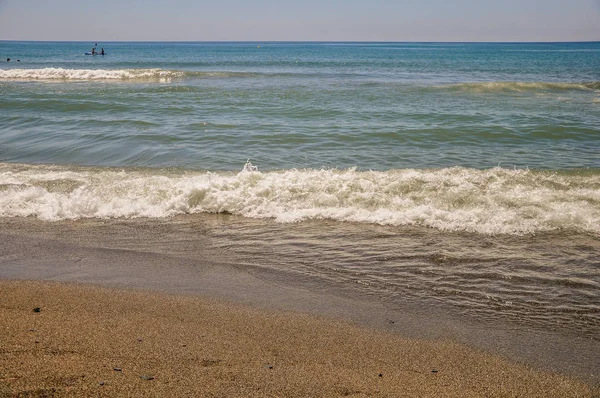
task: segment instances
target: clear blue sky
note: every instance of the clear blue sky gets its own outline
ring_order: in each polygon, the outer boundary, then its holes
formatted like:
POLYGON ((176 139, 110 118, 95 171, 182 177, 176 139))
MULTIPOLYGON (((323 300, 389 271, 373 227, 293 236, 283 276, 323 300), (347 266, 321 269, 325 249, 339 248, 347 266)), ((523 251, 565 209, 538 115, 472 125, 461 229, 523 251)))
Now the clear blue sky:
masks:
POLYGON ((147 41, 279 41, 539 41, 572 41, 589 40, 600 41, 600 0, 256 0, 252 1, 230 0, 98 0, 0 0, 0 40, 147 41))

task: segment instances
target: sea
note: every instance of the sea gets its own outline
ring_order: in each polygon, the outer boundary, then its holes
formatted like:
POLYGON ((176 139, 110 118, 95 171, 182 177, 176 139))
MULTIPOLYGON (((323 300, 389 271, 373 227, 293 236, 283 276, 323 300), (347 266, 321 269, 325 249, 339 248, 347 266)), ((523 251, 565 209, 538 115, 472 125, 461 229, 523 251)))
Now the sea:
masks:
POLYGON ((198 226, 214 249, 226 253, 236 264, 268 274, 280 282, 367 297, 391 308, 450 314, 476 328, 490 326, 540 335, 553 334, 584 342, 589 364, 600 359, 600 294, 600 42, 562 43, 172 42, 0 42, 0 216, 6 228, 50 229, 75 224, 91 243, 99 240, 94 229, 114 225, 109 247, 193 255, 194 243, 189 234, 198 226), (138 230, 169 226, 169 234, 144 243, 118 236, 127 222, 138 230), (94 47, 106 55, 84 55, 94 47))

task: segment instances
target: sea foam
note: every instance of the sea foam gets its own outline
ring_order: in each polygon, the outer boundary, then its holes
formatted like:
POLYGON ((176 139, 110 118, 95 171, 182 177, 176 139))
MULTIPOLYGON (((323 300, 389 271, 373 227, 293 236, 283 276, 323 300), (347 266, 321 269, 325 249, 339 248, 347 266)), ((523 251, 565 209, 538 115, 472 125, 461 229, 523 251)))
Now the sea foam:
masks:
POLYGON ((280 222, 297 222, 323 219, 397 226, 416 225, 444 230, 465 231, 487 234, 522 234, 559 229, 572 229, 600 233, 600 175, 596 173, 559 173, 496 168, 487 170, 477 170, 457 167, 433 170, 404 169, 379 172, 349 170, 289 170, 265 172, 246 168, 238 173, 125 169, 77 168, 2 164, 0 168, 0 217, 22 217, 31 216, 50 221, 81 218, 162 217, 203 212, 226 213, 255 218, 270 218, 280 222))
POLYGON ((158 69, 118 69, 114 70, 92 69, 75 69, 53 68, 43 68, 39 69, 10 69, 4 70, 0 69, 0 79, 25 81, 34 80, 149 80, 168 81, 174 78, 182 77, 184 73, 180 71, 173 71, 158 69))
POLYGON ((494 82, 463 83, 451 85, 446 87, 452 90, 479 93, 517 92, 542 91, 577 91, 600 90, 600 82, 596 81, 578 83, 556 82, 526 82, 496 81, 494 82))

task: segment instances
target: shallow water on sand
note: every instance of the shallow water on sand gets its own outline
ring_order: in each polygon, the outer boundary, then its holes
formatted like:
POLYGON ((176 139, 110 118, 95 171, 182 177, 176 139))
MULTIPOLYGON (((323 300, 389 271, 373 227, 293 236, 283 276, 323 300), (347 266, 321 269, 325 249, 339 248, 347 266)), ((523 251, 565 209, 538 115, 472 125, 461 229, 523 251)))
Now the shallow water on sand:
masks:
MULTIPOLYGON (((159 223, 143 219, 127 220, 85 220, 48 223, 30 219, 11 219, 3 221, 3 234, 17 239, 34 239, 33 253, 48 243, 51 256, 41 254, 34 268, 31 264, 31 254, 3 253, 3 277, 44 277, 49 279, 129 286, 136 281, 142 287, 197 294, 214 294, 229 276, 213 277, 214 287, 207 288, 206 270, 221 263, 268 283, 257 289, 252 282, 240 289, 238 297, 226 288, 216 295, 274 307, 332 313, 340 312, 325 302, 311 308, 299 298, 312 294, 344 298, 356 303, 356 310, 344 308, 345 317, 360 318, 361 303, 376 303, 380 308, 361 320, 373 325, 421 337, 449 338, 506 355, 533 365, 565 372, 594 382, 598 382, 597 354, 600 343, 600 265, 597 258, 600 242, 597 238, 586 234, 564 236, 559 231, 531 236, 481 236, 470 233, 451 233, 416 227, 403 228, 317 221, 294 224, 282 224, 267 220, 255 220, 234 216, 207 214, 166 219, 159 223), (94 263, 92 268, 60 268, 70 261, 69 249, 52 243, 62 242, 79 248, 102 249, 115 254, 110 259, 94 263), (306 291, 298 297, 275 292, 283 285, 306 291), (145 256, 139 264, 127 257, 136 253, 145 256), (263 289, 274 289, 269 295, 263 289)), ((90 252, 77 257, 95 256, 90 252)))

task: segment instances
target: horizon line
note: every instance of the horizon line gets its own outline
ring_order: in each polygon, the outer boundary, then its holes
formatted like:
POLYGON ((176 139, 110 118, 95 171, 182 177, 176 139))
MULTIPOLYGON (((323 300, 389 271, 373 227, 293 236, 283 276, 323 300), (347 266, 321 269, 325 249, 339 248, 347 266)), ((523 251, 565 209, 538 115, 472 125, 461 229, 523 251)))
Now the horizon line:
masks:
POLYGON ((600 43, 600 39, 596 40, 534 41, 434 41, 406 40, 405 41, 353 40, 109 40, 105 41, 99 40, 35 40, 13 39, 0 39, 0 42, 25 42, 58 43, 158 43, 417 43, 440 44, 538 44, 567 43, 600 43))

